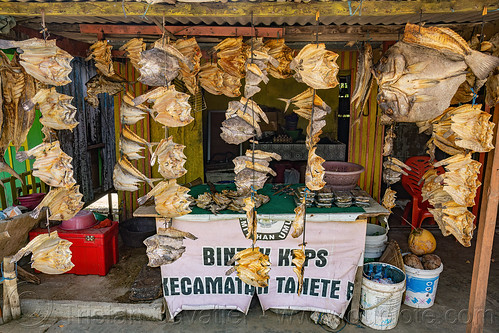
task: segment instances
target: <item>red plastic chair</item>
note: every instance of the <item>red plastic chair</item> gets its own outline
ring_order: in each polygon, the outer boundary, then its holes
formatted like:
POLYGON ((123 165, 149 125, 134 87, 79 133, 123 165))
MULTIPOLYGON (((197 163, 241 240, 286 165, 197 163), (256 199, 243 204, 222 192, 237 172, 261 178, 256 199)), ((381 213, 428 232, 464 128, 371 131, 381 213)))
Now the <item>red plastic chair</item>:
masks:
MULTIPOLYGON (((424 182, 420 181, 425 172, 432 168, 429 156, 414 156, 407 159, 404 163, 411 167, 411 171, 406 170, 409 176, 402 175, 401 180, 403 187, 412 197, 412 201, 407 204, 404 210, 402 224, 405 224, 405 221, 411 221, 412 226, 416 228, 420 227, 425 219, 431 218, 430 224, 435 224, 432 214, 428 210, 428 208, 433 208, 427 201, 423 202, 421 191, 424 182)), ((437 173, 440 174, 444 173, 444 169, 440 166, 437 170, 437 173)))

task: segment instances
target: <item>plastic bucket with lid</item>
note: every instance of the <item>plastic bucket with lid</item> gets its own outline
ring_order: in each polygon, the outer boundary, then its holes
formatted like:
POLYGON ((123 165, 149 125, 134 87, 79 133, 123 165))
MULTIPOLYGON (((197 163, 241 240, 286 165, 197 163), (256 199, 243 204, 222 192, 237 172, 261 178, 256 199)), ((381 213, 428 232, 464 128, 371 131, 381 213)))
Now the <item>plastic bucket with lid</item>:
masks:
POLYGON ((424 270, 418 269, 404 265, 407 278, 407 286, 404 304, 416 308, 430 308, 434 303, 438 284, 439 276, 443 269, 443 263, 438 268, 431 270, 424 270))
POLYGON ((405 290, 405 275, 403 271, 393 265, 377 262, 363 264, 363 276, 361 292, 361 314, 360 319, 363 324, 371 328, 378 330, 388 330, 393 328, 397 325, 403 294, 405 290))
POLYGON ((379 225, 369 223, 367 224, 364 257, 364 262, 370 262, 375 261, 380 258, 386 247, 386 242, 388 241, 387 230, 383 227, 379 225))

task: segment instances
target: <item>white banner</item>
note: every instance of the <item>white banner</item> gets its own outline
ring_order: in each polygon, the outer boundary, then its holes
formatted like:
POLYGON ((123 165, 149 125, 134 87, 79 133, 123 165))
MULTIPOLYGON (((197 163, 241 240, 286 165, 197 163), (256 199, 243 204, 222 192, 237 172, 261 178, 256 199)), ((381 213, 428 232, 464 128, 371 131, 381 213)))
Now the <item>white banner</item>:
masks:
MULTIPOLYGON (((261 304, 264 309, 273 308, 318 311, 343 315, 352 297, 356 270, 364 249, 366 225, 365 220, 357 222, 306 222, 306 259, 303 290, 301 296, 297 295, 297 278, 293 270, 291 250, 299 248, 302 238, 291 238, 291 221, 264 219, 259 220, 257 245, 261 251, 269 256, 271 263, 269 287, 256 289, 261 304)), ((237 219, 213 221, 173 220, 173 226, 181 230, 191 232, 199 238, 195 241, 188 239, 184 240, 185 252, 176 262, 161 267, 164 293, 171 317, 183 310, 206 309, 235 309, 246 313, 256 288, 247 285, 238 278, 236 273, 226 277, 225 273, 230 267, 225 264, 236 252, 251 246, 251 241, 245 238, 246 230, 246 219, 237 219)))

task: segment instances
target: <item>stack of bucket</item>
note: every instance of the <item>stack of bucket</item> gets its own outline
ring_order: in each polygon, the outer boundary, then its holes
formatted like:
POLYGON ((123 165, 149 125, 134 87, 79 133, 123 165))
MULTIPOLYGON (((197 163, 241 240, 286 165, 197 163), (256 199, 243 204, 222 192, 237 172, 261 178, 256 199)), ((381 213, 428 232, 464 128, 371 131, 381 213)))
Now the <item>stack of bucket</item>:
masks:
POLYGON ((364 257, 364 263, 376 261, 381 257, 386 247, 386 244, 388 240, 387 232, 386 228, 379 225, 367 223, 364 257))
POLYGON ((363 264, 363 278, 361 292, 361 315, 360 319, 363 324, 371 328, 378 330, 388 330, 393 328, 397 325, 403 294, 405 290, 405 275, 403 271, 393 265, 377 262, 363 264))

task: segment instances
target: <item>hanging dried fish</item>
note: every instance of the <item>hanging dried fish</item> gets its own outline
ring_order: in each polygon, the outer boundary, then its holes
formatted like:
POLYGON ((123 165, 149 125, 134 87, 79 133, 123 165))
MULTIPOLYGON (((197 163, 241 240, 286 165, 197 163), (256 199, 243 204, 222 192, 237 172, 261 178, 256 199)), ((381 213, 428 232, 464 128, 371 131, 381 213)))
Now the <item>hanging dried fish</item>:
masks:
POLYGON ((75 118, 77 108, 71 104, 73 97, 56 92, 55 88, 53 87, 49 89, 40 89, 37 93, 29 102, 30 105, 38 104, 42 116, 40 119, 40 123, 45 126, 58 130, 68 129, 72 131, 79 123, 75 118))
POLYGON ((298 82, 302 82, 315 89, 327 89, 336 87, 338 85, 337 76, 340 67, 336 64, 337 54, 331 51, 326 50, 325 45, 326 44, 321 43, 317 44, 307 44, 290 63, 290 69, 295 71, 294 77, 298 82))
POLYGON ((126 155, 129 160, 134 160, 144 158, 140 154, 144 147, 147 147, 151 155, 153 154, 152 151, 153 144, 148 142, 130 130, 128 126, 124 125, 122 132, 120 135, 120 151, 125 155, 126 155))
POLYGON ((309 151, 307 164, 305 176, 305 183, 308 189, 315 191, 322 189, 327 183, 323 180, 325 170, 322 164, 326 161, 315 153, 317 147, 312 147, 309 151))
POLYGON ((151 179, 147 177, 134 167, 130 161, 123 155, 116 164, 113 171, 113 183, 116 190, 130 191, 134 191, 138 190, 138 186, 136 186, 142 182, 147 182, 152 189, 154 185, 153 182, 159 179, 151 179))
POLYGON ((237 77, 225 72, 215 64, 207 63, 200 67, 200 70, 198 76, 201 87, 207 91, 211 94, 216 95, 220 95, 222 94, 228 97, 236 97, 240 96, 240 89, 241 85, 240 78, 237 77))
POLYGON ((52 188, 30 215, 34 218, 37 218, 43 207, 47 207, 49 211, 49 220, 67 220, 75 216, 82 208, 84 204, 82 200, 83 196, 79 191, 79 185, 74 185, 68 188, 64 187, 52 188))
POLYGON ((85 84, 87 89, 87 95, 84 100, 96 109, 99 105, 98 94, 106 93, 112 96, 119 93, 125 89, 122 81, 113 81, 102 75, 98 74, 93 77, 85 84))
POLYGON ((91 54, 84 60, 88 61, 92 59, 95 61, 95 65, 99 73, 107 77, 111 77, 116 74, 114 70, 113 65, 111 54, 112 46, 108 44, 107 40, 99 40, 90 46, 91 54))
POLYGON ((372 70, 373 68, 373 53, 372 48, 370 44, 366 42, 363 46, 358 56, 357 63, 357 69, 355 87, 352 97, 351 102, 353 106, 353 110, 355 113, 358 109, 359 114, 355 120, 355 122, 359 121, 362 113, 365 108, 369 95, 370 95, 373 82, 372 70))
POLYGON ((449 106, 451 100, 458 88, 466 78, 468 65, 479 80, 485 79, 492 70, 499 65, 499 58, 484 54, 471 49, 461 37, 450 29, 446 28, 431 27, 427 28, 408 23, 405 28, 403 41, 396 43, 385 54, 375 69, 374 73, 379 87, 378 102, 384 114, 383 121, 408 122, 417 122, 430 120, 442 114, 449 106))
POLYGON ((191 212, 189 206, 191 202, 191 197, 188 193, 189 189, 185 187, 178 185, 175 180, 170 180, 166 181, 162 181, 159 183, 149 192, 145 196, 141 197, 137 200, 140 205, 146 202, 149 198, 154 197, 156 212, 163 217, 173 218, 187 214, 191 212))
POLYGON ((262 132, 258 123, 262 120, 268 124, 268 119, 265 113, 254 101, 242 97, 240 101, 230 101, 226 113, 226 120, 222 122, 221 132, 221 138, 228 143, 233 144, 239 144, 247 140, 256 134, 257 137, 261 136, 262 132))
POLYGON ((280 65, 276 66, 270 64, 268 67, 268 71, 270 75, 278 79, 286 79, 292 77, 292 71, 290 68, 290 64, 293 58, 294 58, 295 52, 284 43, 284 39, 270 39, 265 42, 265 46, 269 49, 268 54, 278 61, 280 65))
POLYGON ((187 170, 183 167, 186 161, 186 157, 183 151, 186 146, 179 144, 173 142, 173 137, 170 136, 168 139, 162 139, 154 152, 151 157, 151 167, 155 164, 157 158, 158 164, 158 171, 164 178, 169 179, 176 179, 186 174, 187 170))
POLYGON ((143 119, 148 113, 152 113, 152 110, 142 105, 135 106, 133 102, 133 97, 130 92, 127 91, 123 96, 122 100, 122 104, 120 108, 120 119, 123 124, 128 125, 135 125, 138 121, 143 119))
POLYGON ((16 153, 16 158, 19 162, 23 162, 28 159, 37 158, 33 164, 33 176, 38 177, 45 183, 50 186, 59 187, 64 187, 68 188, 73 187, 76 181, 73 177, 73 171, 71 163, 73 157, 71 157, 61 150, 59 140, 51 143, 42 143, 27 151, 20 151, 16 153))
POLYGON ((32 76, 36 79, 44 83, 57 86, 65 85, 71 82, 69 75, 72 70, 70 63, 73 58, 69 53, 56 46, 56 40, 46 40, 35 38, 14 42, 15 46, 20 48, 23 52, 20 56, 20 65, 32 76))
POLYGON ((139 63, 141 59, 141 52, 145 51, 147 45, 143 42, 143 38, 133 38, 120 47, 120 51, 121 50, 125 51, 133 67, 139 71, 140 67, 139 63))
POLYGON ((187 58, 192 63, 193 67, 189 68, 184 62, 180 62, 180 77, 185 84, 190 93, 194 96, 198 91, 198 83, 197 76, 200 70, 200 60, 202 56, 200 47, 197 43, 195 37, 187 39, 179 39, 174 43, 175 48, 187 58))
POLYGON ((174 86, 168 87, 158 87, 132 100, 135 106, 136 106, 145 102, 145 101, 154 102, 152 109, 154 114, 154 120, 168 127, 179 127, 187 125, 195 119, 190 115, 191 106, 188 102, 190 95, 176 91, 174 86))
POLYGON ((301 293, 303 285, 304 269, 304 264, 306 259, 305 252, 303 247, 303 245, 301 249, 293 249, 292 252, 293 256, 292 263, 295 267, 293 267, 293 270, 297 276, 298 280, 298 289, 297 291, 298 297, 301 293))
POLYGON ((391 212, 391 211, 395 206, 396 195, 396 191, 392 190, 389 186, 385 191, 384 195, 382 199, 382 206, 391 212))
POLYGON ((236 253, 232 259, 227 262, 227 266, 236 263, 234 267, 233 267, 226 272, 226 276, 232 274, 233 272, 237 272, 238 277, 246 284, 256 287, 266 287, 268 283, 270 267, 270 262, 268 256, 261 253, 259 247, 249 248, 236 253))
POLYGON ((11 262, 17 262, 24 256, 32 252, 31 263, 31 267, 45 274, 60 274, 70 271, 75 265, 71 262, 72 254, 70 247, 73 243, 59 237, 57 231, 46 234, 41 234, 32 239, 26 246, 21 249, 12 257, 11 262))

